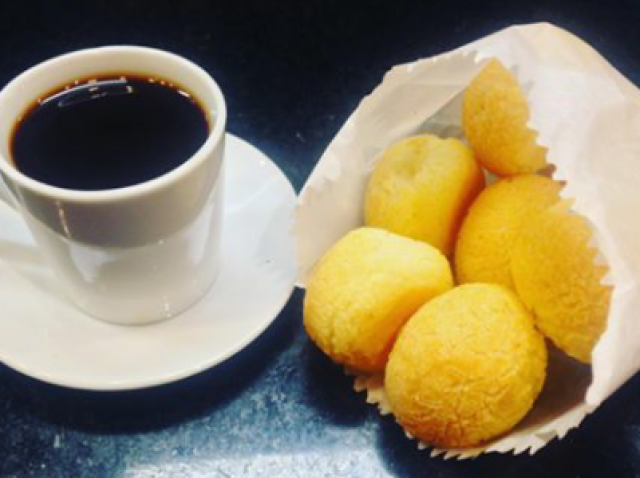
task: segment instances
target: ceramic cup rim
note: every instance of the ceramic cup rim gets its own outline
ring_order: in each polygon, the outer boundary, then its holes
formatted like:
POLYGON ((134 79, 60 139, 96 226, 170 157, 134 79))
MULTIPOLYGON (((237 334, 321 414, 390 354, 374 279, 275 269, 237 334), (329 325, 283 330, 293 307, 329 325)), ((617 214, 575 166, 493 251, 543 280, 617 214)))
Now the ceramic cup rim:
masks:
MULTIPOLYGON (((87 191, 63 188, 49 185, 29 177, 13 166, 10 160, 0 150, 0 172, 12 182, 41 196, 54 198, 61 201, 77 203, 108 203, 128 200, 144 196, 178 182, 210 158, 218 144, 222 141, 226 127, 227 111, 223 94, 215 80, 203 69, 194 63, 176 54, 154 48, 130 45, 113 45, 78 50, 51 58, 24 71, 8 83, 0 92, 0 118, 2 118, 7 101, 16 95, 21 95, 22 85, 36 77, 71 61, 80 62, 97 57, 117 54, 146 56, 152 60, 173 63, 178 70, 187 71, 205 85, 214 98, 213 104, 207 104, 204 98, 196 97, 208 111, 215 111, 215 118, 206 140, 190 158, 172 170, 158 177, 137 184, 119 188, 87 191)), ((174 78, 161 75, 164 79, 181 84, 179 72, 174 78)), ((19 117, 4 118, 14 124, 19 117)), ((52 84, 51 89, 62 85, 52 84)), ((152 74, 147 68, 143 73, 152 74)), ((104 73, 96 70, 96 74, 104 73)))

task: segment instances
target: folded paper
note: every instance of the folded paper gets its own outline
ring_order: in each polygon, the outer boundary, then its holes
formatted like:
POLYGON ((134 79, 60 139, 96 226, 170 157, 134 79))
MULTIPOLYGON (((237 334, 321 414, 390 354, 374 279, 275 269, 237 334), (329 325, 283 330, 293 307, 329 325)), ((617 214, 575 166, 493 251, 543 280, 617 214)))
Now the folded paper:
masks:
MULTIPOLYGON (((491 57, 496 57, 514 72, 524 90, 530 105, 530 126, 539 133, 538 142, 548 149, 547 161, 555 167, 554 179, 567 183, 561 194, 572 201, 572 209, 587 218, 594 230, 593 242, 610 270, 604 282, 614 286, 607 328, 594 350, 591 370, 554 353, 545 390, 529 415, 510 433, 474 450, 433 450, 453 456, 472 456, 489 451, 535 452, 555 437, 561 437, 597 407, 640 368, 640 337, 637 313, 640 308, 640 222, 635 219, 640 204, 640 91, 593 49, 577 37, 549 23, 511 27, 447 53, 391 69, 377 88, 362 101, 327 148, 300 194, 296 220, 296 231, 300 286, 304 287, 305 280, 316 261, 345 233, 363 224, 363 203, 365 187, 373 165, 383 150, 398 139, 425 132, 461 137, 461 99, 463 91, 491 57)), ((358 376, 355 387, 368 390, 369 400, 378 403, 385 411, 384 390, 380 378, 358 376)))

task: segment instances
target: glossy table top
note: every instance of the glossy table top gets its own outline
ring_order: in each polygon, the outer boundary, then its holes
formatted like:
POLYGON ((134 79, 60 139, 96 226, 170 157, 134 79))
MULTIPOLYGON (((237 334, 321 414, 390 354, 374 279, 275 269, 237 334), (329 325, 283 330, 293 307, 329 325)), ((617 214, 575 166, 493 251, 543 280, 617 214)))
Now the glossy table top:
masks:
MULTIPOLYGON (((489 455, 470 462, 445 461, 416 450, 390 418, 383 418, 351 389, 351 382, 310 344, 301 326, 301 292, 296 292, 273 325, 246 350, 218 367, 190 379, 159 388, 123 393, 91 393, 52 387, 20 375, 0 365, 0 477, 338 477, 456 477, 640 477, 640 377, 632 380, 579 428, 532 457, 489 455)), ((255 144, 275 160, 299 190, 323 150, 361 98, 373 89, 390 66, 443 52, 513 23, 549 20, 585 38, 635 83, 640 83, 639 2, 549 1, 522 2, 402 1, 343 2, 335 0, 292 1, 134 1, 50 2, 0 1, 0 86, 32 64, 57 54, 83 47, 122 43, 149 45, 177 52, 201 64, 218 80, 229 102, 229 130, 255 144)))

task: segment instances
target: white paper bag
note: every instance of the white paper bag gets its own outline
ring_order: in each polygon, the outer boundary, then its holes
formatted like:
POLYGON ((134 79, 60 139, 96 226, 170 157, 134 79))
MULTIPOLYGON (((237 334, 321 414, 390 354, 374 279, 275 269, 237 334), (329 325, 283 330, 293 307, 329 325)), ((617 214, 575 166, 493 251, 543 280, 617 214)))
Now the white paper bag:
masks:
MULTIPOLYGON (((445 54, 395 67, 386 74, 383 81, 355 110, 326 150, 301 192, 296 221, 296 232, 300 271, 299 284, 303 286, 309 271, 324 252, 347 232, 363 224, 363 202, 365 186, 374 163, 384 149, 398 139, 424 132, 460 137, 461 93, 490 57, 496 57, 515 73, 528 98, 531 115, 529 126, 539 132, 538 143, 548 148, 547 160, 557 168, 553 178, 567 183, 561 194, 573 200, 572 209, 587 218, 594 228, 594 241, 610 271, 603 282, 614 286, 607 327, 593 353, 592 371, 565 359, 558 353, 552 353, 547 383, 531 414, 512 432, 480 448, 471 450, 443 450, 450 456, 470 456, 489 451, 534 452, 556 437, 561 437, 597 407, 640 368, 640 220, 635 217, 640 215, 640 91, 583 41, 563 30, 547 23, 511 27, 445 54)), ((369 399, 385 409, 384 392, 379 377, 361 377, 356 379, 356 387, 369 390, 369 399)))

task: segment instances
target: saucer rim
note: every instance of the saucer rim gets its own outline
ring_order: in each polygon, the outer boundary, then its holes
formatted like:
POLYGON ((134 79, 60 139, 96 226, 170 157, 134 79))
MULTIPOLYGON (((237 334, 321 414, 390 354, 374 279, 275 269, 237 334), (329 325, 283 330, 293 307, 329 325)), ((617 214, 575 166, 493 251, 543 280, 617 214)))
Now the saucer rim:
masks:
MULTIPOLYGON (((107 392, 129 391, 146 389, 174 383, 189 378, 218 366, 240 352, 251 344, 271 326, 285 307, 295 291, 297 274, 293 274, 281 300, 272 304, 270 313, 264 315, 267 319, 243 336, 243 338, 223 353, 212 354, 212 358, 198 362, 190 367, 186 367, 179 371, 164 375, 160 374, 146 379, 89 381, 85 379, 75 380, 57 376, 28 368, 5 356, 0 348, 0 363, 12 370, 31 379, 54 386, 84 391, 107 392)), ((229 132, 225 132, 225 142, 234 141, 251 150, 265 161, 260 163, 260 167, 266 166, 282 179, 292 196, 292 213, 297 201, 297 194, 290 180, 272 159, 251 143, 229 132)), ((152 327, 161 325, 164 321, 140 325, 124 325, 101 321, 106 327, 152 327)), ((199 300, 203 300, 210 294, 215 293, 215 280, 209 290, 199 300)), ((84 311, 78 310, 90 320, 99 320, 84 311)), ((178 319, 179 315, 168 320, 178 319)), ((190 307, 181 313, 187 312, 190 307)))

